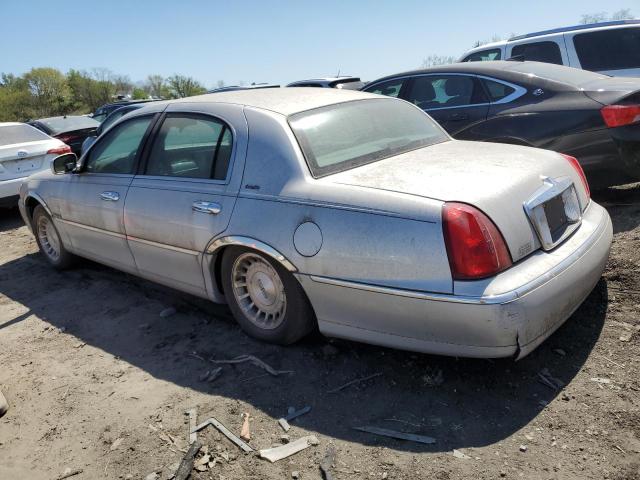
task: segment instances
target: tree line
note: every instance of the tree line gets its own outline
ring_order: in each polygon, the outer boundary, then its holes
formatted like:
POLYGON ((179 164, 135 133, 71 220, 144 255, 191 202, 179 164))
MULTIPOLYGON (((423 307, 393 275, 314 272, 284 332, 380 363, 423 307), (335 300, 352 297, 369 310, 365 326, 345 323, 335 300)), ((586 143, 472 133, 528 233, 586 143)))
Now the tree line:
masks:
MULTIPOLYGON (((138 99, 156 98, 161 99, 181 98, 205 93, 205 87, 194 78, 177 74, 166 78, 158 74, 149 75, 145 81, 134 84, 127 76, 115 74, 107 69, 97 68, 90 71, 70 70, 65 74, 54 67, 34 68, 20 76, 4 73, 0 75, 0 121, 21 121, 68 114, 84 114, 92 112, 101 105, 123 97, 138 99)), ((217 86, 224 86, 223 82, 219 81, 217 86)))

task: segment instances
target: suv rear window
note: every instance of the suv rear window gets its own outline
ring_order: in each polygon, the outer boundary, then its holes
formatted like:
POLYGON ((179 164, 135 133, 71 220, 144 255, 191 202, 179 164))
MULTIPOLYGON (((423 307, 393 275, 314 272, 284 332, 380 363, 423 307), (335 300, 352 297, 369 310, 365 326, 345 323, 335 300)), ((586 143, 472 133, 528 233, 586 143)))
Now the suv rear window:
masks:
POLYGON ((583 33, 575 35, 573 41, 582 68, 587 70, 600 71, 640 68, 640 28, 621 28, 583 33))
POLYGON ((498 48, 494 49, 489 49, 475 52, 466 57, 462 62, 486 61, 501 60, 501 50, 498 48))
POLYGON ((448 140, 446 133, 428 116, 415 107, 405 102, 391 99, 372 99, 335 104, 295 114, 289 117, 289 123, 299 143, 313 175, 318 177, 349 169, 430 145, 448 140))
POLYGON ((514 46, 511 53, 511 57, 523 56, 524 60, 544 62, 562 65, 563 64, 560 49, 556 42, 548 41, 544 41, 542 42, 527 43, 514 46))
POLYGON ((0 126, 0 145, 8 145, 38 141, 47 140, 51 138, 41 131, 29 125, 23 124, 19 125, 10 125, 0 126))

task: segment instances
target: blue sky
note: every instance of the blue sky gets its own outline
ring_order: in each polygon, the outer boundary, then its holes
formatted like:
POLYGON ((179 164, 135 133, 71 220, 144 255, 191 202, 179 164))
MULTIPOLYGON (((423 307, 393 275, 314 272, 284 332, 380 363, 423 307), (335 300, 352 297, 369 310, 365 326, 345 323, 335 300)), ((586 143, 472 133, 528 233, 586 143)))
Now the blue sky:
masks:
POLYGON ((0 71, 21 74, 33 67, 50 66, 63 70, 104 67, 138 82, 152 72, 166 76, 177 73, 193 76, 209 88, 220 79, 231 85, 241 81, 281 83, 340 72, 371 80, 387 74, 419 67, 426 56, 433 54, 458 56, 479 40, 489 39, 495 34, 523 33, 579 23, 581 14, 630 8, 636 17, 640 16, 637 0, 626 0, 622 3, 586 0, 543 1, 534 2, 454 0, 449 2, 420 0, 373 1, 325 0, 319 1, 251 0, 237 1, 163 0, 49 1, 23 1, 1 0, 2 40, 0 44, 0 71))

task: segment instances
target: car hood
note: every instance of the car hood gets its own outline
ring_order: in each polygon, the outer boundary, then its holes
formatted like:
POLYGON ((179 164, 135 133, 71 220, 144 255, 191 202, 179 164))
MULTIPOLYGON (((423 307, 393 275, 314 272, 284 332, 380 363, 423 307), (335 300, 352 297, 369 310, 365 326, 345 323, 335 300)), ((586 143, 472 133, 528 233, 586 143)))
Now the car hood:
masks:
POLYGON ((514 261, 519 260, 541 246, 525 212, 523 206, 543 185, 543 177, 555 179, 570 177, 576 186, 583 206, 589 202, 577 173, 567 161, 555 152, 526 147, 491 143, 459 141, 452 140, 359 167, 327 177, 331 181, 336 183, 389 191, 428 198, 445 202, 452 201, 468 203, 480 209, 492 219, 504 236, 514 261))

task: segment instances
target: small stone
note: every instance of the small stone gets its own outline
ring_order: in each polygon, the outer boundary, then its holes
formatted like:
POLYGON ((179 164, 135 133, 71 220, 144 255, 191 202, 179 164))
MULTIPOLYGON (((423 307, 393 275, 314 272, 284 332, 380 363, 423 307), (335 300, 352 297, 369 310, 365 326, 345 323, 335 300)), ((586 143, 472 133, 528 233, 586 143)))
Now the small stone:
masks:
POLYGON ((176 309, 173 307, 168 307, 161 311, 159 315, 162 318, 166 318, 171 316, 175 314, 176 313, 176 309))
POLYGON ((388 474, 387 472, 383 472, 382 477, 382 479, 386 479, 388 478, 388 474))
POLYGON ((563 357, 566 356, 566 351, 562 350, 564 349, 557 348, 553 350, 553 352, 563 357))
POLYGON ((280 441, 284 444, 288 444, 290 442, 290 438, 289 435, 284 434, 280 436, 280 441))
POLYGON ((505 471, 500 471, 500 477, 506 477, 506 475, 507 475, 505 471))
POLYGON ((526 445, 520 445, 519 450, 522 452, 526 452, 528 448, 527 447, 526 445))
POLYGON ((300 477, 300 472, 298 471, 292 471, 291 475, 292 479, 299 479, 300 477))
POLYGON ((8 403, 1 390, 0 392, 0 417, 4 416, 8 410, 9 408, 8 403))
POLYGON ((145 477, 145 480, 158 480, 159 478, 159 477, 158 473, 154 472, 153 472, 149 474, 145 477))

